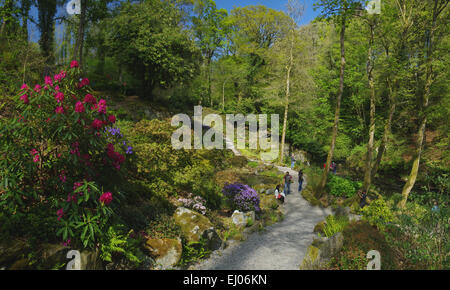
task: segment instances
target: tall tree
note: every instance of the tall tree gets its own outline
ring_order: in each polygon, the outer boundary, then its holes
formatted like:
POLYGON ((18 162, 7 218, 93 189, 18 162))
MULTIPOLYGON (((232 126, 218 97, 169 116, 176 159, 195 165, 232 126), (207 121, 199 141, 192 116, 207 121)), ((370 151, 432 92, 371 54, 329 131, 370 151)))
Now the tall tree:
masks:
POLYGON ((43 0, 38 2, 38 6, 39 22, 38 26, 41 34, 40 35, 39 45, 40 45, 42 55, 45 57, 47 65, 47 74, 49 69, 48 65, 49 66, 54 64, 54 56, 53 52, 54 38, 54 32, 55 16, 57 8, 57 0, 43 0))
POLYGON ((363 191, 368 192, 371 184, 372 174, 372 164, 374 147, 375 135, 375 113, 376 109, 375 102, 375 81, 374 76, 375 58, 374 47, 375 35, 375 31, 378 21, 376 13, 375 15, 367 15, 366 22, 369 28, 369 44, 367 62, 367 74, 368 84, 370 92, 370 107, 369 114, 370 118, 369 135, 366 158, 364 179, 363 186, 363 191))
POLYGON ((287 127, 289 106, 290 96, 291 82, 291 72, 293 67, 294 61, 294 56, 293 52, 294 48, 295 33, 297 33, 297 24, 301 18, 303 14, 304 9, 304 5, 297 0, 289 0, 287 6, 287 13, 291 20, 289 26, 289 31, 288 36, 290 40, 287 53, 286 76, 286 82, 285 101, 284 112, 283 127, 281 143, 280 162, 283 163, 285 142, 287 127))
POLYGON ((204 58, 206 62, 206 70, 205 68, 207 83, 207 95, 212 107, 211 84, 211 64, 213 57, 217 54, 218 50, 222 47, 228 28, 227 22, 225 20, 228 14, 225 9, 217 9, 215 2, 212 0, 194 0, 194 11, 196 15, 192 17, 192 21, 196 39, 202 52, 204 58))
POLYGON ((348 0, 321 0, 316 5, 321 8, 321 17, 326 18, 332 18, 336 24, 340 25, 340 57, 341 55, 340 74, 339 89, 337 94, 336 103, 336 107, 330 147, 320 183, 318 189, 318 194, 322 194, 325 188, 331 162, 332 161, 337 137, 340 113, 341 101, 344 89, 344 76, 346 60, 345 57, 345 31, 347 23, 352 16, 355 9, 361 5, 358 1, 348 0))
POLYGON ((21 2, 21 6, 22 24, 22 29, 24 36, 25 39, 28 40, 28 26, 29 14, 31 6, 31 0, 22 0, 21 2))
POLYGON ((421 87, 418 91, 419 102, 420 106, 419 118, 420 122, 419 129, 416 140, 416 152, 414 157, 412 167, 408 179, 405 184, 402 191, 402 199, 398 205, 401 209, 405 207, 409 194, 414 186, 418 173, 423 148, 423 144, 427 120, 427 111, 429 104, 430 97, 432 94, 432 88, 436 74, 434 70, 434 63, 435 57, 434 53, 435 47, 442 37, 437 37, 437 31, 440 27, 449 28, 445 24, 449 17, 448 4, 448 0, 429 0, 422 1, 421 12, 423 29, 419 30, 424 34, 424 44, 423 42, 424 51, 422 61, 419 68, 424 79, 420 83, 421 87))

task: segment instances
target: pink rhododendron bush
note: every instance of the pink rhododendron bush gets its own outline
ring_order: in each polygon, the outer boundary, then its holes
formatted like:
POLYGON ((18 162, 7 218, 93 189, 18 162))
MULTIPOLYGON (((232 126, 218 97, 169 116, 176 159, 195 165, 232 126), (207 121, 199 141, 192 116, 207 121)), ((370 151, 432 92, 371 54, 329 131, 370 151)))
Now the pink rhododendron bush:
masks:
POLYGON ((11 217, 23 215, 37 207, 46 208, 50 217, 55 219, 57 238, 67 244, 76 244, 85 247, 95 247, 107 226, 115 205, 120 198, 120 191, 116 189, 118 182, 124 179, 125 167, 133 153, 131 147, 126 142, 119 129, 115 127, 116 117, 108 112, 108 105, 105 100, 94 96, 89 87, 89 79, 82 78, 77 62, 73 61, 68 69, 61 71, 53 76, 46 76, 41 84, 23 84, 15 98, 16 106, 15 111, 16 117, 2 121, 0 131, 0 171, 1 175, 0 196, 0 204, 3 217, 11 217))

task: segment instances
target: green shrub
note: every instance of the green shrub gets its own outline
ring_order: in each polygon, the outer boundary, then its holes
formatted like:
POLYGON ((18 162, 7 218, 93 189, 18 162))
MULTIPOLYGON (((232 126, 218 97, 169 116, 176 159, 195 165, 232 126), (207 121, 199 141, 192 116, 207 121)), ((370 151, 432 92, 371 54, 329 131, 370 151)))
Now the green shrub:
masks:
POLYGON ((329 181, 328 181, 327 185, 329 193, 334 196, 341 197, 346 197, 348 198, 353 197, 357 190, 355 183, 348 179, 334 175, 330 175, 329 181))
POLYGON ((326 217, 326 222, 324 226, 323 231, 326 237, 331 237, 337 233, 342 232, 349 222, 349 220, 347 216, 341 216, 335 217, 334 215, 330 215, 326 217))
POLYGON ((398 226, 390 227, 386 236, 387 240, 402 251, 407 259, 411 269, 426 269, 433 270, 438 269, 442 270, 446 269, 450 269, 450 245, 449 228, 450 210, 446 207, 442 207, 439 212, 434 212, 421 206, 413 205, 409 203, 406 210, 401 212, 398 216, 398 226))
POLYGON ((201 259, 203 259, 209 256, 211 252, 211 251, 207 249, 205 240, 201 239, 199 242, 195 242, 183 243, 182 257, 179 263, 180 266, 186 266, 193 262, 195 262, 201 259))
POLYGON ((390 208, 382 196, 375 200, 361 210, 362 211, 363 219, 367 221, 372 225, 376 227, 381 230, 384 230, 387 224, 394 221, 394 215, 390 208))

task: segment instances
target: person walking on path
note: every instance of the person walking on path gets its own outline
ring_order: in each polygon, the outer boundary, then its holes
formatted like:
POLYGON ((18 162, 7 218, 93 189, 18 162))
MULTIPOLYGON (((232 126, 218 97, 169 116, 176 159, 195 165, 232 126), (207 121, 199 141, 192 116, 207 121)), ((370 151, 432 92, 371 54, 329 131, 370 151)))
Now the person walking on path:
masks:
POLYGON ((294 169, 295 164, 296 160, 293 153, 292 155, 291 153, 291 158, 290 156, 291 160, 291 169, 294 169))
POLYGON ((300 170, 298 174, 299 189, 297 190, 300 192, 302 191, 303 177, 303 170, 300 170))
POLYGON ((292 176, 288 173, 290 172, 286 172, 286 174, 284 176, 284 191, 286 195, 289 195, 290 193, 290 186, 292 182, 292 176))

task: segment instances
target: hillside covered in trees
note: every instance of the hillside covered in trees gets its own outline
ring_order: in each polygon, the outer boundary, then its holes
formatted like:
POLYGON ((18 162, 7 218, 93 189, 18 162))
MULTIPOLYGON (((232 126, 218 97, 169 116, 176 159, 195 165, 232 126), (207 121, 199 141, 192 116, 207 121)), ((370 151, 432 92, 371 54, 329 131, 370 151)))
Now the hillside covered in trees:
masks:
POLYGON ((144 0, 140 1, 82 0, 80 13, 71 15, 66 12, 67 1, 49 0, 1 0, 0 7, 0 246, 0 268, 33 269, 63 268, 60 260, 42 262, 37 257, 47 251, 50 244, 98 252, 100 268, 121 269, 150 269, 149 261, 155 258, 150 245, 156 239, 179 241, 183 253, 175 264, 180 268, 208 255, 212 248, 202 239, 189 240, 177 220, 177 210, 183 203, 212 224, 221 240, 240 235, 242 230, 228 224, 233 210, 252 209, 262 227, 282 219, 278 202, 260 193, 281 183, 282 175, 272 166, 256 160, 261 150, 241 150, 244 156, 234 156, 230 150, 176 150, 172 148, 170 117, 177 113, 192 114, 194 106, 201 105, 205 110, 219 114, 278 114, 280 118, 280 156, 274 163, 290 167, 292 155, 296 157, 292 168, 305 171, 309 185, 300 193, 311 205, 336 209, 348 207, 363 220, 356 222, 343 221, 344 246, 323 269, 365 269, 368 246, 379 247, 388 269, 449 269, 450 128, 449 65, 449 6, 447 0, 381 0, 381 13, 368 13, 366 0, 313 0, 317 18, 301 26, 306 4, 296 0, 285 1, 285 10, 276 10, 262 5, 236 6, 229 10, 218 8, 214 0, 144 0), (245 199, 245 206, 233 201, 227 186, 239 183, 245 199), (360 194, 367 194, 367 205, 361 207, 360 194))

